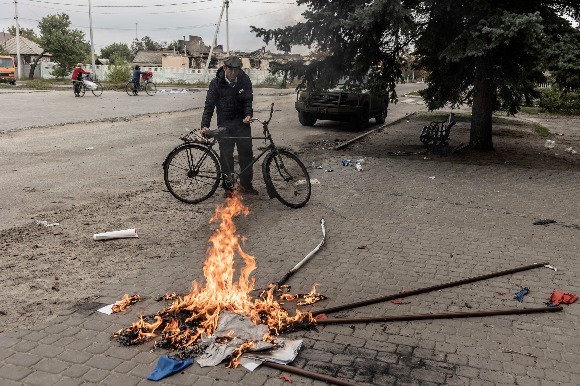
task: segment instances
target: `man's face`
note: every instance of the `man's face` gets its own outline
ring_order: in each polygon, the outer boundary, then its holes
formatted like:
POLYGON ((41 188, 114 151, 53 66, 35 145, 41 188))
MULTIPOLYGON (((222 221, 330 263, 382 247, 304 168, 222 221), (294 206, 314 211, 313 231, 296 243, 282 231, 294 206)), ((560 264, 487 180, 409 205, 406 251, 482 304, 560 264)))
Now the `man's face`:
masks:
POLYGON ((232 81, 235 80, 238 74, 239 70, 238 68, 232 68, 224 65, 223 69, 224 67, 225 74, 228 80, 232 81))

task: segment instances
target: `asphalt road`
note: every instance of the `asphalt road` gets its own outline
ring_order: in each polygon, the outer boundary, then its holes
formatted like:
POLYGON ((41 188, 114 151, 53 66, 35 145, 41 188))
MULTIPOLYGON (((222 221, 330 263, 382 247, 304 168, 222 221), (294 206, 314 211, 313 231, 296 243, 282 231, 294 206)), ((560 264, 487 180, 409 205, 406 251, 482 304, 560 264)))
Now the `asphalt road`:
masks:
MULTIPOLYGON (((44 213, 93 201, 106 197, 139 190, 156 180, 162 180, 162 162, 171 149, 180 143, 179 137, 189 129, 199 126, 205 93, 202 89, 184 92, 167 90, 152 97, 144 95, 132 98, 123 92, 105 91, 100 98, 87 93, 83 98, 76 98, 69 91, 16 91, 0 89, 0 103, 3 107, 0 133, 0 231, 35 220, 56 221, 60 219, 46 219, 44 213)), ((323 138, 347 140, 361 134, 351 131, 349 125, 324 120, 309 128, 300 126, 293 104, 295 99, 293 90, 255 89, 254 116, 266 117, 270 104, 275 102, 275 114, 270 127, 277 144, 300 152, 301 145, 315 138, 323 138)), ((422 87, 416 83, 400 86, 401 103, 389 106, 387 123, 423 108, 418 98, 407 98, 402 95, 422 87)))

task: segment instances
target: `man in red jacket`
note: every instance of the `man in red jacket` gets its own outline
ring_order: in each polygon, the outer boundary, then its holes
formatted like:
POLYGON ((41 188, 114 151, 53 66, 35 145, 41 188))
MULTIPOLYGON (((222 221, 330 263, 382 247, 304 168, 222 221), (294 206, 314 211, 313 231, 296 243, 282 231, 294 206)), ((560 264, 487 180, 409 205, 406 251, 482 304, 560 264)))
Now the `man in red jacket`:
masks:
POLYGON ((85 74, 91 74, 91 72, 86 71, 82 68, 83 64, 82 63, 78 63, 74 69, 72 74, 73 88, 74 93, 75 97, 79 97, 81 95, 79 94, 82 81, 82 75, 85 74))

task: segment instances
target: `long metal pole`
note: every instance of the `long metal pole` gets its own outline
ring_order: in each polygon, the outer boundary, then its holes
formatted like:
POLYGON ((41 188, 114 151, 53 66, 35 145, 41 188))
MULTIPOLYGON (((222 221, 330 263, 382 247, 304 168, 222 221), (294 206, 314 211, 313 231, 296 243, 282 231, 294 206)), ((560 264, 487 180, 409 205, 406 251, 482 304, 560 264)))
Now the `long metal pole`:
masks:
POLYGON ((226 8, 226 42, 227 56, 231 55, 230 54, 229 41, 229 11, 229 0, 225 0, 226 8))
POLYGON ((89 5, 89 12, 90 30, 91 50, 91 63, 93 75, 96 78, 95 55, 94 46, 93 34, 92 21, 92 13, 91 0, 88 1, 89 5))
POLYGON ((21 68, 20 47, 20 35, 19 22, 18 13, 17 0, 14 1, 15 9, 15 20, 16 40, 17 62, 17 79, 20 80, 21 78, 21 68))
POLYGON ((382 322, 410 321, 414 320, 437 319, 465 318, 503 315, 541 313, 546 312, 558 312, 564 309, 561 306, 557 307, 523 308, 486 311, 477 311, 450 313, 428 314, 413 314, 394 316, 355 318, 333 318, 316 320, 316 324, 346 324, 359 323, 382 322))
POLYGON ((208 71, 215 43, 221 22, 225 6, 225 1, 222 6, 222 7, 214 35, 213 39, 212 40, 210 50, 206 64, 203 77, 204 81, 207 81, 208 71))
POLYGON ((451 287, 470 283, 496 277, 507 275, 509 274, 542 267, 549 263, 536 263, 531 265, 521 267, 498 272, 485 275, 442 284, 434 286, 395 294, 353 303, 321 310, 312 312, 313 317, 320 314, 327 314, 377 303, 416 295, 451 287))
POLYGON ((296 374, 300 375, 314 379, 319 380, 332 384, 343 386, 360 386, 360 384, 355 383, 333 377, 292 366, 280 364, 272 362, 265 361, 261 363, 264 366, 276 369, 282 371, 296 374))
POLYGON ((325 227, 325 222, 322 218, 320 224, 321 222, 322 233, 323 237, 320 243, 309 253, 297 264, 279 280, 275 283, 278 287, 283 284, 304 264, 324 245, 326 236, 325 227))

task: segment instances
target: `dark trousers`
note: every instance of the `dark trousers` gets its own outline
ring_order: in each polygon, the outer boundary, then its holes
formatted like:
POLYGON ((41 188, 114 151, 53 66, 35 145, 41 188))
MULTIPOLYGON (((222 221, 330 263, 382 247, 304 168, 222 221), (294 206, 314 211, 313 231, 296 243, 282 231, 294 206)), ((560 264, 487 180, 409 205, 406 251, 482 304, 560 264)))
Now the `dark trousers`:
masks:
MULTIPOLYGON (((251 137, 251 127, 241 121, 229 122, 221 126, 227 127, 227 136, 233 138, 227 138, 221 139, 219 143, 220 155, 220 160, 223 173, 231 173, 235 171, 234 166, 234 148, 237 147, 240 172, 246 168, 251 163, 253 158, 252 141, 250 138, 240 138, 242 137, 251 137)), ((240 175, 240 183, 242 187, 247 188, 252 186, 253 174, 253 168, 250 168, 240 175)))

